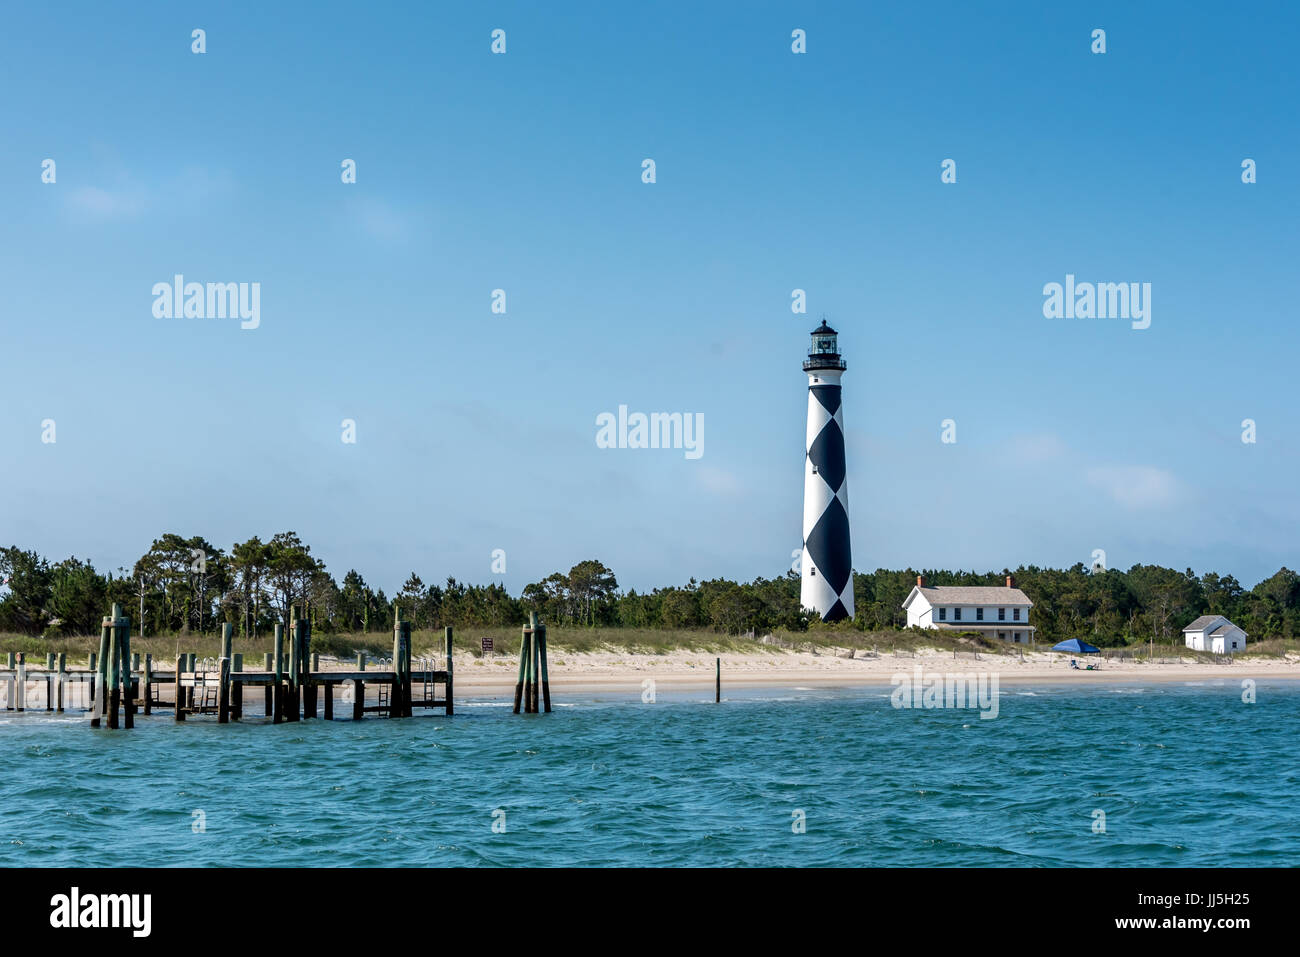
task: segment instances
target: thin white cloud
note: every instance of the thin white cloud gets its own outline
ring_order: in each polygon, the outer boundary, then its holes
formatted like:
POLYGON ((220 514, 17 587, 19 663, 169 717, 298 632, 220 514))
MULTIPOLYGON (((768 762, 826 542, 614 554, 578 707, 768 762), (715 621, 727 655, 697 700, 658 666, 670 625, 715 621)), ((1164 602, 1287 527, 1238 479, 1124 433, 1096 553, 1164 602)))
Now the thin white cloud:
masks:
POLYGON ((355 202, 352 206, 353 213, 360 228, 369 235, 375 238, 387 241, 402 241, 412 232, 411 217, 382 200, 366 198, 355 202))
POLYGON ((1016 464, 1027 465, 1042 464, 1063 458, 1068 453, 1068 445, 1058 436, 1051 433, 1037 433, 1014 436, 1009 442, 1008 455, 1010 461, 1016 464))
POLYGON ((697 479, 705 489, 716 494, 731 495, 739 493, 742 489, 742 485, 738 477, 732 472, 711 466, 703 465, 697 468, 697 479))
POLYGON ((68 190, 66 202, 69 211, 79 219, 102 220, 129 218, 138 215, 144 206, 144 201, 138 193, 125 190, 110 190, 92 186, 81 186, 68 190))
POLYGON ((1160 508, 1174 505, 1184 494, 1183 485, 1173 473, 1157 467, 1142 465, 1091 466, 1084 474, 1088 483, 1102 491, 1119 504, 1129 508, 1160 508))

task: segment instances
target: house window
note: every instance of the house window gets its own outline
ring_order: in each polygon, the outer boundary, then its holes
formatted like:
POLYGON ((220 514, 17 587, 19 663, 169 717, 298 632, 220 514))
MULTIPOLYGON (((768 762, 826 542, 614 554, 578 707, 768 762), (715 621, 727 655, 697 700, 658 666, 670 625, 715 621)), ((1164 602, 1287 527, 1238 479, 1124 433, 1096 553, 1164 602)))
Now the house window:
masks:
POLYGON ((998 636, 999 640, 1006 640, 1006 632, 1002 631, 998 631, 998 636))
POLYGON ((946 607, 940 607, 938 610, 939 616, 939 620, 942 621, 946 620, 946 607))
POLYGON ((1018 621, 1020 620, 1020 609, 1016 607, 1013 611, 1013 620, 1018 621))
POLYGON ((1021 637, 1021 632, 1014 632, 1014 643, 1020 643, 1021 637))
POLYGON ((976 621, 983 621, 984 617, 984 609, 981 607, 976 607, 976 621))
POLYGON ((998 612, 998 621, 1006 621, 1006 607, 999 607, 998 612))
POLYGON ((962 610, 959 606, 954 609, 954 620, 959 622, 962 618, 962 610))

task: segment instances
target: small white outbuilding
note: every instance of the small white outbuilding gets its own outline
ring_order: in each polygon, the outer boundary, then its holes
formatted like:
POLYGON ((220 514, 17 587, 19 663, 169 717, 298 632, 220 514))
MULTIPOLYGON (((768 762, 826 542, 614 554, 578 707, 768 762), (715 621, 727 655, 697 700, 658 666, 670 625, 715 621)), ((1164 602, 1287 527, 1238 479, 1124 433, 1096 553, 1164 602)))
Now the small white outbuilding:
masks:
POLYGON ((1219 654, 1230 654, 1245 650, 1247 634, 1223 616, 1207 615, 1198 618, 1189 624, 1183 631, 1186 646, 1194 650, 1207 651, 1219 654))

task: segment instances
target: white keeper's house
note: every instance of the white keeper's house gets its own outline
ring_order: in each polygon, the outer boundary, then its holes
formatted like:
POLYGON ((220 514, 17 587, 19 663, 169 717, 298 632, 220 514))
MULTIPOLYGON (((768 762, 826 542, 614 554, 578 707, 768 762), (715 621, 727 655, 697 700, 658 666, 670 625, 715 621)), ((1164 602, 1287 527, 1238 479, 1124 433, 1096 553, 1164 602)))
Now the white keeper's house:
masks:
POLYGON ((1199 617, 1189 624, 1183 631, 1186 646, 1194 650, 1209 651, 1220 654, 1227 654, 1245 650, 1247 634, 1223 616, 1207 615, 1199 617))
POLYGON ((1029 613, 1033 603, 1022 591, 1015 587, 1013 577, 1007 576, 1005 587, 925 586, 924 576, 918 576, 916 585, 901 606, 906 610, 908 627, 942 630, 978 632, 988 637, 1015 643, 1030 643, 1035 629, 1029 622, 1029 613))

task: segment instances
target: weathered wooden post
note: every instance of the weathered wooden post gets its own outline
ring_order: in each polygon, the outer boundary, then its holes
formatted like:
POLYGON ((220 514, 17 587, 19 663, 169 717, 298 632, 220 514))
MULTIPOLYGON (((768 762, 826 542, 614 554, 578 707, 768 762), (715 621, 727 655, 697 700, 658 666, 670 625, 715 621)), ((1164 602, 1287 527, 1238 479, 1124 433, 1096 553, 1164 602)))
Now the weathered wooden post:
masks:
POLYGON ((100 728, 103 714, 107 710, 104 700, 105 682, 105 665, 107 660, 110 635, 113 627, 112 619, 105 617, 101 621, 101 633, 98 653, 90 655, 91 685, 90 689, 92 717, 90 723, 92 728, 100 728))
POLYGON ((146 716, 152 714, 152 669, 153 663, 152 654, 146 653, 144 657, 143 667, 141 675, 141 692, 143 712, 146 716))
POLYGON ((66 668, 66 653, 60 652, 57 657, 56 667, 57 673, 57 703, 56 708, 57 712, 63 712, 65 708, 66 668))
POLYGON ((110 632, 104 697, 108 706, 107 719, 107 727, 116 730, 119 726, 119 711, 121 703, 121 658, 117 620, 120 609, 114 604, 109 628, 110 632))
POLYGON ((324 720, 333 720, 333 693, 334 687, 333 682, 324 682, 324 720))
POLYGON ((20 652, 17 656, 16 675, 16 690, 15 694, 16 704, 16 712, 23 712, 25 709, 25 698, 26 672, 25 653, 20 652))
POLYGON ((716 660, 715 696, 715 703, 720 703, 720 683, 721 681, 720 656, 716 660))
POLYGON ((15 652, 8 652, 6 656, 6 668, 9 670, 14 670, 15 666, 15 652))
POLYGON ((453 689, 454 673, 453 638, 453 627, 449 624, 445 629, 445 651, 447 679, 446 684, 446 703, 445 714, 450 715, 454 714, 454 693, 453 689))
POLYGON ((537 638, 539 648, 541 689, 544 709, 544 713, 552 713, 552 708, 549 687, 549 678, 547 654, 547 644, 546 640, 547 630, 545 623, 539 623, 537 638))
MULTIPOLYGON (((234 720, 242 720, 242 714, 243 682, 232 680, 231 685, 231 712, 234 720)), ((243 674, 243 653, 233 653, 231 669, 232 674, 243 674)))
POLYGON ((301 675, 302 671, 301 654, 301 635, 296 606, 294 606, 288 635, 289 653, 288 684, 289 684, 287 720, 291 722, 299 721, 301 716, 301 675))
POLYGON ((363 679, 353 679, 354 692, 353 715, 353 720, 359 720, 363 719, 364 709, 365 691, 363 679))
MULTIPOLYGON (((271 684, 268 683, 263 686, 264 692, 264 700, 265 716, 272 716, 272 701, 273 693, 271 684)), ((274 673, 273 654, 269 652, 264 653, 264 666, 263 670, 269 675, 274 673)))
POLYGON ((122 683, 122 695, 124 708, 123 719, 123 727, 131 730, 134 726, 134 715, 135 711, 133 690, 132 657, 130 650, 130 618, 120 614, 120 606, 113 605, 119 652, 122 683))
POLYGON ((533 630, 532 653, 530 665, 531 713, 535 714, 540 713, 540 638, 544 626, 535 621, 533 630))
POLYGON ((410 700, 410 691, 409 650, 411 634, 411 622, 400 619, 400 607, 395 615, 393 663, 394 672, 392 696, 390 702, 390 717, 405 717, 411 715, 410 700))
POLYGON ((230 686, 231 660, 229 656, 222 656, 219 661, 218 710, 218 724, 229 723, 230 701, 230 686))
POLYGON ((523 709, 525 714, 533 713, 533 691, 537 620, 536 613, 530 613, 530 620, 529 635, 526 652, 526 659, 524 663, 524 696, 523 709))
POLYGON ((185 701, 182 686, 182 675, 187 657, 183 654, 178 654, 176 658, 175 671, 175 721, 180 722, 185 720, 185 701))
POLYGON ((301 643, 299 662, 301 670, 300 679, 302 688, 303 708, 304 718, 317 718, 317 687, 312 677, 312 669, 311 665, 313 656, 310 650, 310 633, 311 623, 309 618, 302 618, 300 622, 301 643))
MULTIPOLYGON (((521 640, 518 673, 513 706, 513 714, 519 714, 524 695, 527 672, 527 663, 530 653, 529 647, 532 633, 531 625, 524 625, 521 632, 521 640)), ((536 622, 536 613, 530 613, 530 622, 536 622)))
POLYGON ((271 687, 273 724, 283 723, 284 719, 285 704, 282 684, 284 629, 278 622, 274 627, 274 679, 271 687))
POLYGON ((46 699, 46 711, 50 712, 54 711, 54 707, 55 687, 54 683, 55 677, 55 661, 56 657, 53 652, 48 652, 46 656, 46 684, 47 688, 46 699))
POLYGON ((366 665, 367 657, 365 652, 361 651, 356 653, 356 665, 358 671, 366 671, 366 665))
MULTIPOLYGON (((193 680, 190 685, 185 689, 187 709, 193 710, 195 705, 195 697, 196 689, 193 680)), ((186 670, 193 675, 197 674, 197 657, 196 653, 188 653, 186 656, 186 670)))

